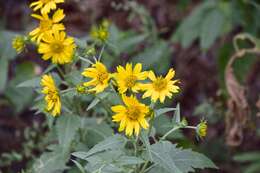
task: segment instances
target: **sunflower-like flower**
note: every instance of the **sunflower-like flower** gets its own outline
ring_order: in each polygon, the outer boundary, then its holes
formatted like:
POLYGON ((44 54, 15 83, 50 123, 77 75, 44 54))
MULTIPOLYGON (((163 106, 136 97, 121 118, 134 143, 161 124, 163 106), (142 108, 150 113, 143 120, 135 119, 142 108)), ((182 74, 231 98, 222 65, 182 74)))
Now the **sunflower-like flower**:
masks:
POLYGON ((126 135, 128 136, 132 136, 133 132, 137 136, 138 136, 141 128, 148 129, 149 125, 146 119, 145 119, 149 112, 149 108, 144 104, 140 103, 134 95, 133 97, 133 95, 129 97, 124 95, 122 95, 122 99, 124 103, 124 105, 118 105, 111 107, 112 111, 116 113, 112 117, 114 122, 116 122, 120 123, 119 132, 120 130, 120 132, 125 130, 126 135))
POLYGON ((201 122, 197 125, 196 130, 196 131, 198 135, 198 136, 202 138, 206 136, 207 132, 207 122, 205 120, 201 120, 201 122))
POLYGON ((165 78, 161 76, 156 77, 153 71, 151 71, 149 72, 148 77, 152 82, 151 83, 143 84, 142 85, 142 90, 145 90, 145 92, 143 96, 143 98, 150 97, 153 102, 155 102, 159 99, 161 103, 163 103, 165 99, 166 96, 170 98, 172 97, 172 93, 178 93, 180 88, 175 84, 179 81, 177 80, 172 80, 175 75, 175 71, 172 69, 171 68, 165 78))
POLYGON ((25 46, 25 41, 24 37, 20 36, 16 36, 12 41, 12 47, 17 51, 15 52, 20 53, 24 50, 25 46))
POLYGON ((105 65, 100 62, 97 62, 90 67, 85 69, 83 73, 82 71, 82 75, 89 78, 91 78, 93 79, 89 81, 84 83, 83 85, 86 87, 88 87, 92 86, 94 87, 90 89, 87 91, 92 92, 99 93, 103 91, 104 91, 105 88, 108 87, 108 83, 111 76, 107 69, 105 65))
POLYGON ((56 88, 55 82, 52 77, 51 75, 44 75, 41 80, 41 86, 43 87, 42 89, 42 93, 45 94, 46 109, 49 113, 50 111, 52 115, 55 116, 59 115, 61 111, 61 103, 60 98, 57 87, 56 88))
POLYGON ((41 9, 41 13, 46 14, 50 12, 50 10, 55 10, 57 6, 56 4, 61 3, 65 2, 63 1, 65 0, 38 0, 36 1, 31 3, 30 6, 31 7, 32 7, 34 11, 41 9))
POLYGON ((125 68, 121 66, 118 66, 117 69, 117 73, 114 74, 115 79, 117 83, 119 92, 122 94, 126 92, 128 90, 130 90, 134 92, 138 92, 141 88, 140 89, 141 83, 138 81, 145 80, 147 77, 147 72, 142 72, 142 64, 140 63, 136 64, 134 68, 132 68, 132 64, 131 63, 127 63, 125 68))
POLYGON ((50 32, 60 31, 65 30, 65 28, 63 24, 59 23, 60 21, 64 19, 65 16, 62 9, 58 9, 53 15, 51 19, 48 15, 49 14, 43 13, 40 15, 36 14, 32 14, 32 16, 40 21, 39 26, 29 33, 29 34, 32 38, 32 41, 36 41, 39 43, 43 37, 45 33, 50 32))
POLYGON ((38 52, 41 54, 43 54, 42 59, 46 60, 51 59, 53 64, 62 64, 69 63, 73 60, 72 59, 76 45, 75 46, 74 39, 71 37, 66 37, 66 33, 62 31, 55 31, 52 33, 49 32, 44 35, 42 40, 39 44, 38 52))

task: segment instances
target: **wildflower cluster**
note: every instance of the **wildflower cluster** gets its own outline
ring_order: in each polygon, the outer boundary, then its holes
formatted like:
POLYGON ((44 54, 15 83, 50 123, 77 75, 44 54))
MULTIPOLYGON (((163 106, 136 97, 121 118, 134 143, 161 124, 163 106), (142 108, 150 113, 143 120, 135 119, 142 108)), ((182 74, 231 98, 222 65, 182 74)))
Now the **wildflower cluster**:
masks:
POLYGON ((34 0, 30 6, 34 12, 31 16, 38 21, 38 26, 25 36, 17 36, 13 41, 13 47, 19 53, 26 49, 26 44, 33 44, 43 60, 50 61, 50 66, 44 71, 42 76, 31 79, 21 83, 18 87, 33 87, 40 95, 35 101, 34 107, 37 111, 47 114, 47 120, 50 133, 47 137, 51 147, 33 164, 31 172, 54 172, 74 170, 75 165, 83 172, 118 172, 123 173, 138 172, 142 173, 149 172, 160 172, 162 167, 167 172, 186 172, 195 168, 217 168, 208 158, 195 152, 177 147, 167 140, 174 131, 185 128, 194 130, 199 138, 205 137, 207 132, 207 123, 203 120, 197 125, 191 126, 186 119, 181 116, 179 103, 176 107, 165 107, 167 101, 172 101, 175 95, 180 92, 180 80, 176 79, 174 68, 167 69, 164 75, 160 75, 153 69, 148 69, 144 63, 132 62, 128 62, 114 66, 113 65, 118 63, 114 57, 118 57, 123 50, 117 51, 120 46, 114 38, 117 33, 107 20, 103 20, 100 25, 92 27, 88 37, 77 39, 68 36, 62 22, 65 17, 64 11, 58 7, 65 0, 34 0), (178 165, 177 155, 181 157, 185 166, 178 165), (175 111, 171 119, 163 115, 175 111), (158 131, 162 126, 167 130, 165 134, 158 131), (51 166, 46 162, 55 155, 51 166), (161 123, 160 118, 166 118, 170 121, 161 123), (71 155, 73 155, 74 166, 70 164, 71 155), (84 162, 77 162, 82 158, 84 162), (195 157, 197 162, 191 160, 195 157))
MULTIPOLYGON (((94 42, 91 46, 84 48, 82 57, 76 50, 76 46, 72 37, 68 37, 65 31, 65 25, 61 23, 65 16, 63 9, 57 9, 57 5, 64 2, 63 0, 37 0, 30 5, 35 13, 31 16, 39 21, 39 26, 29 33, 29 38, 38 48, 38 53, 42 55, 42 59, 46 60, 50 59, 52 63, 60 65, 73 62, 76 63, 79 59, 91 65, 81 70, 81 74, 85 79, 72 88, 69 87, 61 92, 52 75, 48 74, 43 75, 41 79, 42 92, 46 105, 45 110, 55 117, 62 113, 62 94, 68 91, 74 91, 80 94, 97 95, 108 90, 115 92, 121 102, 113 106, 110 105, 109 111, 113 113, 111 120, 119 124, 119 132, 125 131, 126 136, 139 135, 141 129, 148 129, 150 126, 150 120, 154 119, 153 115, 156 109, 156 104, 165 102, 166 98, 171 98, 180 91, 179 80, 174 79, 176 73, 171 67, 165 76, 157 75, 152 70, 144 71, 142 63, 128 63, 124 66, 121 65, 117 66, 114 72, 110 72, 109 68, 100 61, 105 47, 104 45, 108 39, 109 35, 109 22, 105 20, 98 26, 93 27, 90 34, 94 42), (103 45, 98 58, 96 58, 97 51, 96 44, 103 45), (87 58, 92 57, 94 61, 87 58), (147 103, 149 97, 149 105, 147 103)), ((205 121, 202 121, 197 127, 189 126, 186 120, 182 120, 177 127, 172 129, 173 130, 180 128, 189 128, 196 129, 198 136, 203 137, 206 135, 207 126, 205 121)), ((17 37, 13 42, 13 47, 20 53, 25 46, 23 37, 17 37)), ((167 133, 164 138, 169 134, 167 133)))

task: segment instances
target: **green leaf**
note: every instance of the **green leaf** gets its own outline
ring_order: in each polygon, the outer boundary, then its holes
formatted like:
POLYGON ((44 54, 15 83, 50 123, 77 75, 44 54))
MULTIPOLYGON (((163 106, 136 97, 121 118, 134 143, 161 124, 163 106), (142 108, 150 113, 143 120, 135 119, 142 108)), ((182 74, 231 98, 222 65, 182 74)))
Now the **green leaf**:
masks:
POLYGON ((57 121, 56 128, 57 133, 58 137, 59 143, 63 149, 63 151, 67 151, 69 148, 73 139, 74 139, 76 132, 79 129, 80 125, 80 121, 79 117, 78 117, 74 115, 61 115, 58 119, 57 121))
POLYGON ((34 75, 34 64, 30 62, 25 62, 18 65, 15 70, 16 70, 14 77, 11 81, 9 81, 6 87, 5 94, 4 92, 5 97, 9 99, 9 101, 13 104, 14 110, 17 113, 21 112, 23 109, 31 104, 34 97, 34 93, 32 89, 28 88, 19 88, 16 86, 27 78, 32 78, 34 75))
POLYGON ((33 88, 40 87, 40 83, 41 79, 40 77, 37 77, 33 78, 29 80, 27 80, 17 85, 17 87, 32 87, 33 88))
POLYGON ((159 63, 165 62, 166 64, 168 57, 168 53, 170 53, 171 49, 169 49, 168 45, 169 44, 162 40, 158 40, 158 43, 157 43, 152 46, 145 49, 145 51, 139 54, 132 59, 132 61, 136 62, 140 62, 145 64, 147 67, 152 66, 158 66, 158 69, 160 69, 159 65, 161 64, 159 63))
POLYGON ((40 158, 36 160, 35 165, 34 163, 33 168, 34 172, 41 173, 52 173, 63 172, 63 170, 67 169, 66 164, 66 163, 68 159, 67 155, 61 152, 56 151, 54 152, 48 153, 44 153, 40 158))
POLYGON ((260 152, 258 151, 254 151, 256 152, 248 152, 240 154, 235 155, 234 158, 235 161, 244 162, 253 161, 257 161, 257 159, 260 163, 260 152))
POLYGON ((151 150, 153 155, 153 159, 151 161, 157 164, 163 168, 170 172, 179 173, 185 173, 192 172, 196 171, 193 169, 198 168, 202 169, 205 168, 217 168, 213 162, 211 161, 205 156, 201 154, 188 149, 186 149, 176 148, 176 145, 174 145, 167 141, 163 141, 152 145, 151 150))
POLYGON ((114 135, 114 136, 109 137, 104 140, 96 145, 91 149, 87 152, 75 152, 71 154, 74 156, 83 159, 87 159, 85 158, 89 157, 94 154, 107 150, 118 149, 123 147, 126 141, 122 136, 118 135, 114 135))
POLYGON ((146 130, 142 130, 141 133, 141 139, 144 145, 145 145, 146 151, 148 154, 149 159, 152 160, 151 146, 150 143, 148 133, 146 130))
POLYGON ((109 150, 111 151, 107 151, 100 153, 96 154, 85 159, 89 162, 88 163, 86 166, 86 170, 89 172, 93 173, 98 171, 100 173, 118 173, 127 172, 126 169, 122 168, 117 162, 121 157, 124 153, 120 150, 109 150))
POLYGON ((176 31, 172 37, 172 41, 177 42, 175 41, 180 41, 182 46, 185 48, 189 46, 199 35, 201 31, 201 24, 204 18, 209 10, 216 7, 216 2, 214 1, 206 1, 194 9, 190 15, 185 19, 183 21, 176 31))
POLYGON ((157 166, 153 167, 148 173, 170 173, 170 172, 161 167, 157 166))
POLYGON ((85 171, 83 167, 80 163, 75 160, 71 159, 72 162, 75 163, 75 164, 80 171, 80 173, 85 173, 85 171))
POLYGON ((17 34, 12 32, 6 31, 0 31, 0 43, 1 47, 0 52, 0 58, 3 59, 1 58, 6 58, 10 60, 15 58, 16 54, 15 48, 14 50, 12 47, 12 39, 17 35, 19 34, 17 34))
POLYGON ((5 57, 0 57, 0 92, 1 94, 4 90, 7 82, 8 74, 8 59, 4 58, 5 57))
POLYGON ((123 156, 119 158, 117 164, 122 165, 122 166, 125 165, 135 165, 144 163, 144 160, 137 157, 131 156, 123 156))
POLYGON ((202 49, 207 50, 213 44, 216 39, 220 34, 221 33, 224 22, 224 17, 220 10, 219 9, 215 9, 211 11, 205 16, 204 22, 203 20, 202 27, 200 33, 200 45, 202 49))
POLYGON ((259 162, 255 162, 257 163, 250 164, 249 167, 248 165, 244 171, 244 173, 259 173, 260 169, 260 165, 259 162))
POLYGON ((175 108, 160 108, 162 109, 155 110, 155 117, 157 117, 164 114, 169 112, 174 111, 177 109, 175 108))
POLYGON ((88 146, 88 147, 92 147, 101 141, 108 137, 113 135, 114 132, 112 128, 106 123, 104 121, 102 122, 101 123, 99 119, 91 118, 81 118, 81 130, 85 131, 84 133, 86 134, 85 138, 86 138, 85 144, 89 145, 88 146), (87 140, 90 139, 92 140, 87 140))
POLYGON ((105 92, 102 93, 97 95, 97 97, 91 102, 87 108, 87 112, 88 111, 94 107, 102 100, 106 97, 107 97, 109 93, 105 92))

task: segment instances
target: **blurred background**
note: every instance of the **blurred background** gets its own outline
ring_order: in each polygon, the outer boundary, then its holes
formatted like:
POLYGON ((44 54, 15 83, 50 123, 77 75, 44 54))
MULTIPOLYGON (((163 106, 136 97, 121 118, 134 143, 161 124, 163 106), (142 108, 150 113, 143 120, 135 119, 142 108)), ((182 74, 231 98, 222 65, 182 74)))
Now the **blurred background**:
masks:
MULTIPOLYGON (((207 138, 198 141, 193 132, 185 131, 173 137, 172 142, 178 142, 180 146, 189 147, 206 154, 221 169, 216 171, 207 170, 203 172, 240 173, 260 173, 260 55, 259 51, 260 45, 260 2, 255 0, 137 0, 68 0, 59 7, 64 9, 66 15, 64 23, 69 34, 78 38, 83 38, 87 36, 92 26, 99 23, 105 18, 111 22, 109 43, 118 48, 105 54, 103 60, 113 68, 119 63, 132 62, 143 62, 147 68, 153 68, 159 73, 164 73, 172 66, 176 71, 177 78, 181 80, 181 92, 173 101, 169 100, 167 104, 172 105, 180 104, 182 116, 186 117, 190 124, 195 124, 203 118, 207 120, 209 125, 207 138), (241 56, 236 53, 242 50, 256 50, 248 53, 243 52, 241 56), (230 58, 236 59, 232 65, 228 66, 230 58)), ((33 46, 28 46, 24 53, 17 55, 11 46, 11 39, 18 34, 26 34, 36 26, 37 22, 29 16, 32 12, 28 6, 31 1, 27 0, 0 0, 0 153, 0 169, 3 173, 18 172, 25 168, 44 151, 46 144, 42 139, 48 132, 44 115, 40 114, 35 115, 31 107, 36 96, 31 89, 17 88, 17 84, 42 73, 49 63, 42 60, 33 46)), ((167 129, 168 118, 164 117, 160 121, 167 129)), ((168 130, 161 128, 162 132, 168 130)))

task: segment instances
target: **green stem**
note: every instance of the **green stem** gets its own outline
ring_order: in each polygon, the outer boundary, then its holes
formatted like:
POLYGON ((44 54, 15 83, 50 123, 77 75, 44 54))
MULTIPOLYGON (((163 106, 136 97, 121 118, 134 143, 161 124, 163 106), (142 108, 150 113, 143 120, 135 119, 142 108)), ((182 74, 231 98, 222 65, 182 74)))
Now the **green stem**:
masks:
POLYGON ((83 57, 79 56, 78 56, 80 60, 84 61, 92 65, 94 65, 92 64, 94 63, 89 60, 83 57))
POLYGON ((140 172, 140 173, 144 173, 149 162, 148 159, 144 164, 140 172))
POLYGON ((59 93, 62 94, 75 90, 75 88, 69 88, 65 90, 63 90, 59 93))
POLYGON ((65 78, 65 75, 63 71, 59 65, 56 66, 56 67, 58 71, 62 77, 63 78, 65 78))
POLYGON ((181 128, 182 127, 176 126, 178 127, 175 127, 168 131, 160 140, 160 141, 166 139, 168 135, 169 135, 175 131, 181 128))
POLYGON ((105 47, 105 45, 103 45, 100 53, 98 59, 98 61, 100 61, 105 47))

